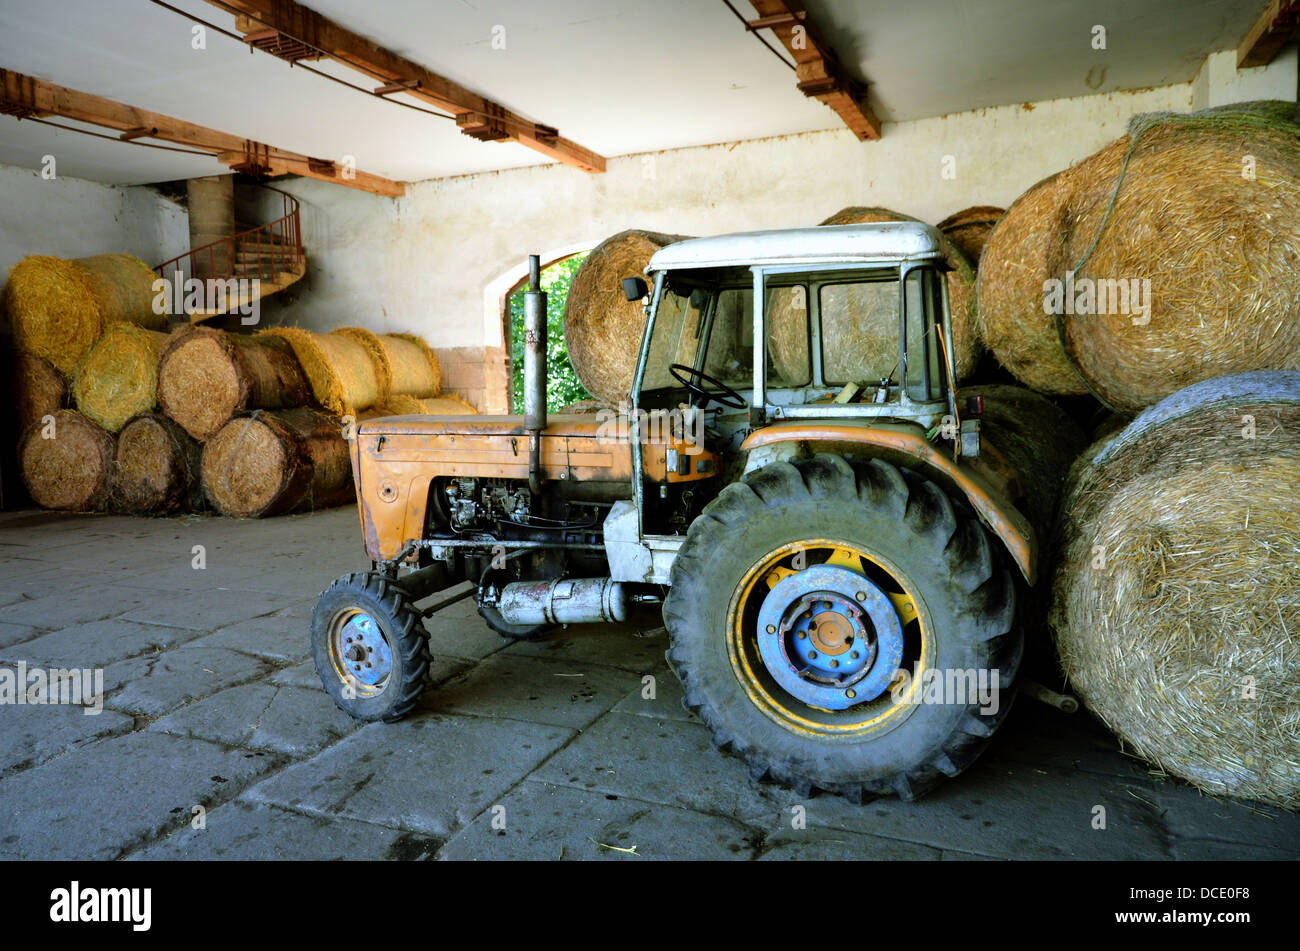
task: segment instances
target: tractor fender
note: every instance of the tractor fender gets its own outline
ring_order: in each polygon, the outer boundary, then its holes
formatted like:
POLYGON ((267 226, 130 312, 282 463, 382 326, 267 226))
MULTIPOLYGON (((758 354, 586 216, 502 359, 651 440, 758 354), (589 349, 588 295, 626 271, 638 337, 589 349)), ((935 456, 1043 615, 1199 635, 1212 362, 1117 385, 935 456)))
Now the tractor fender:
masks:
POLYGON ((823 444, 836 444, 834 449, 826 445, 823 451, 843 451, 847 448, 861 447, 862 453, 921 470, 951 491, 959 492, 972 507, 983 524, 998 537, 1028 584, 1033 585, 1037 579, 1038 544, 1034 529, 1026 517, 1004 497, 991 480, 968 468, 959 467, 951 456, 941 451, 925 439, 922 433, 911 427, 867 427, 845 423, 819 424, 800 421, 774 424, 752 432, 740 446, 742 452, 761 451, 761 457, 771 461, 796 455, 814 455, 823 444))

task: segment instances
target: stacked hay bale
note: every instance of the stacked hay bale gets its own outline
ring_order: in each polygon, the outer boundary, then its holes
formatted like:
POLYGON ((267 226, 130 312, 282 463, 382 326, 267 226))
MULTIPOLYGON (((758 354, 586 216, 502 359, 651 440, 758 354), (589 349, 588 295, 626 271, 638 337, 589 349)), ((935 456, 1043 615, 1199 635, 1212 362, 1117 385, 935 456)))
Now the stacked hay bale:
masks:
POLYGON ((203 445, 201 465, 203 491, 210 504, 222 514, 238 517, 261 517, 346 504, 355 497, 348 445, 340 418, 315 409, 300 408, 283 410, 257 410, 234 417, 203 445))
POLYGON ((964 253, 974 268, 978 270, 984 247, 993 229, 1007 210, 994 206, 973 206, 955 213, 937 224, 938 229, 964 253))
POLYGON ((169 343, 168 335, 127 323, 117 323, 109 326, 97 342, 90 347, 74 369, 71 378, 71 393, 77 410, 110 433, 118 432, 131 417, 154 410, 157 399, 159 362, 169 343))
MULTIPOLYGON (((941 243, 949 270, 946 276, 951 314, 955 376, 959 382, 970 377, 984 349, 978 335, 975 285, 976 273, 966 254, 945 236, 941 243)), ((887 308, 874 297, 850 297, 850 322, 854 335, 843 341, 837 336, 840 347, 847 341, 854 355, 848 360, 855 365, 884 364, 887 368, 897 362, 898 333, 897 302, 891 300, 887 308)), ((798 347, 806 348, 806 310, 774 306, 769 319, 769 347, 779 368, 779 354, 789 354, 798 361, 798 347)), ((821 222, 822 226, 920 220, 888 209, 871 207, 847 207, 821 222)))
POLYGON ((641 230, 627 230, 607 238, 588 255, 572 279, 565 304, 564 333, 569 360, 584 388, 596 398, 607 403, 621 402, 630 388, 641 341, 644 317, 641 301, 626 301, 621 280, 630 277, 642 277, 651 257, 658 250, 685 237, 641 230))
POLYGON ((1054 394, 1093 393, 1115 411, 1132 414, 1191 382, 1250 369, 1300 369, 1300 300, 1293 277, 1300 272, 1300 120, 1295 103, 1268 102, 1231 105, 1188 115, 1159 114, 1135 117, 1128 134, 1077 165, 1034 186, 1012 205, 989 239, 979 273, 981 332, 1000 362, 1028 386, 1054 394))
POLYGON ((33 501, 42 508, 84 512, 103 511, 109 499, 112 480, 114 439, 95 423, 73 410, 58 410, 49 423, 38 422, 29 427, 20 439, 18 454, 23 480, 33 501))
POLYGON ((478 409, 457 394, 443 394, 435 397, 420 398, 402 395, 392 396, 381 406, 374 409, 375 415, 478 415, 478 409))
POLYGON ((116 440, 111 491, 111 503, 114 509, 131 514, 162 514, 200 510, 203 506, 200 478, 201 451, 198 443, 176 423, 160 413, 146 413, 133 418, 121 430, 116 440))
POLYGON ((163 412, 200 443, 211 437, 241 410, 297 408, 311 402, 311 390, 289 343, 273 335, 242 335, 199 327, 176 336, 161 359, 158 372, 158 402, 163 412))
POLYGON ((353 416, 382 402, 389 382, 390 369, 375 353, 380 344, 361 338, 369 332, 349 328, 324 334, 287 327, 264 330, 258 335, 283 339, 290 345, 310 386, 316 403, 336 416, 353 416))
POLYGON ((1087 705, 1143 758, 1209 792, 1257 799, 1294 809, 1300 802, 1300 588, 1294 576, 1300 553, 1300 502, 1293 489, 1300 481, 1300 373, 1262 372, 1208 380, 1180 391, 1149 408, 1119 434, 1096 446, 1075 465, 1063 510, 1062 555, 1056 577, 1052 625, 1064 671, 1087 705))
POLYGON ((155 275, 144 263, 126 254, 110 254, 74 260, 35 255, 24 258, 11 271, 2 292, 4 309, 12 322, 15 346, 20 350, 46 358, 59 372, 68 375, 108 326, 121 321, 160 331, 166 326, 166 316, 154 314, 152 285, 155 275))
POLYGON ((13 374, 13 392, 17 431, 20 436, 30 427, 63 408, 67 399, 67 387, 64 378, 47 359, 29 353, 18 352, 14 355, 13 374))

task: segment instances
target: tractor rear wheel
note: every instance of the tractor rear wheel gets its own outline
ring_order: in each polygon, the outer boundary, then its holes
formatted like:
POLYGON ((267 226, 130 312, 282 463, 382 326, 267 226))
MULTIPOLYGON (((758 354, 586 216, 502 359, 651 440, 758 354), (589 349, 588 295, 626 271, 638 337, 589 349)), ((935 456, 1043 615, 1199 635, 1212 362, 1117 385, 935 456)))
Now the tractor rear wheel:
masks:
POLYGON ((754 779, 772 778, 804 796, 817 787, 859 802, 888 793, 912 800, 972 763, 1006 715, 1022 651, 1022 637, 1015 625, 1015 583, 996 545, 970 511, 933 482, 880 460, 851 464, 838 455, 819 455, 813 460, 774 463, 725 488, 694 522, 672 568, 664 615, 672 642, 667 658, 684 685, 686 707, 705 721, 718 748, 744 758, 754 779))
POLYGON ((311 648, 316 669, 327 692, 341 709, 357 719, 395 721, 413 708, 428 680, 429 662, 427 635, 420 612, 413 607, 410 596, 398 583, 377 572, 352 573, 338 579, 320 596, 311 621, 311 648))

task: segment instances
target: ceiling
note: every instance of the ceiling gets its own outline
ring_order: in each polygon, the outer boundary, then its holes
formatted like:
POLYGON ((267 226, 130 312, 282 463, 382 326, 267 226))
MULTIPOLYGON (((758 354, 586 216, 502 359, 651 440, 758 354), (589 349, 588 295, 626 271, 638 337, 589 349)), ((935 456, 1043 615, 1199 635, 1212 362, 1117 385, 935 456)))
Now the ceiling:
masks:
MULTIPOLYGON (((306 0, 307 7, 528 117, 558 127, 562 134, 605 157, 843 127, 833 111, 796 91, 794 74, 747 32, 720 0, 368 0, 306 0), (504 27, 505 49, 493 49, 494 27, 504 27)), ((0 66, 299 153, 338 160, 351 154, 360 170, 408 181, 545 163, 550 160, 517 144, 482 143, 457 133, 454 123, 363 96, 209 30, 205 50, 191 48, 191 22, 146 0, 0 0, 0 66)), ((1236 46, 1264 7, 1263 0, 973 0, 806 0, 810 16, 849 70, 870 81, 872 104, 883 120, 903 121, 984 107, 1190 81, 1208 52, 1236 46), (1107 50, 1092 49, 1092 27, 1106 26, 1107 50)), ((118 184, 136 184, 222 172, 215 160, 98 140, 0 116, 0 163, 36 168, 46 153, 57 156, 59 174, 118 184)), ((169 0, 172 4, 229 30, 234 18, 202 0, 169 0)), ((327 60, 311 65, 368 88, 378 84, 327 60)), ((747 0, 732 0, 738 10, 753 15, 747 0)))

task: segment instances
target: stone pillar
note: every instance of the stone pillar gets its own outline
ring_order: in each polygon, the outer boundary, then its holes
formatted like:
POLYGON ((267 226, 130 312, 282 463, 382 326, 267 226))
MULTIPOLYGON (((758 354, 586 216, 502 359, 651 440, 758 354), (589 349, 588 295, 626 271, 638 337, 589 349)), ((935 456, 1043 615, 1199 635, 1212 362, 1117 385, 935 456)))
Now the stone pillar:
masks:
MULTIPOLYGON (((235 234, 234 189, 234 175, 222 175, 187 180, 189 218, 190 248, 195 249, 235 234)), ((211 249, 211 258, 206 251, 193 257, 193 276, 201 279, 229 276, 233 271, 232 249, 228 244, 211 249)))

